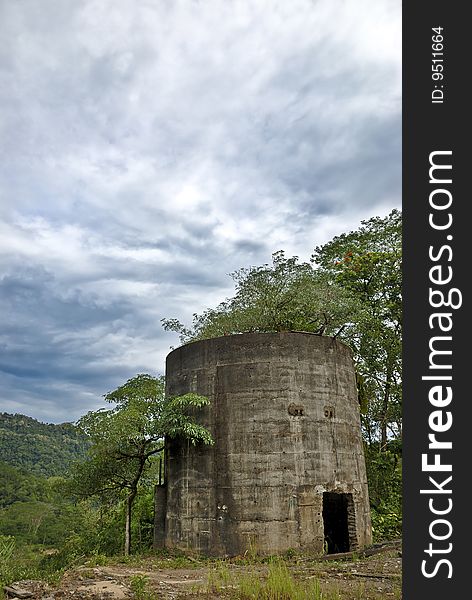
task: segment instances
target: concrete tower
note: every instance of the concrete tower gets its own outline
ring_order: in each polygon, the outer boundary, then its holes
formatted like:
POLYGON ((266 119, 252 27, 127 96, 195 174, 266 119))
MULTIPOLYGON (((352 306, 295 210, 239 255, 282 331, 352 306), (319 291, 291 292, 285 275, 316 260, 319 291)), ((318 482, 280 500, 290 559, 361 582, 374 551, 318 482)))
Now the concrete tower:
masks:
POLYGON ((166 368, 167 394, 173 396, 194 392, 209 397, 211 405, 197 413, 199 421, 208 427, 215 439, 215 446, 193 446, 186 441, 168 440, 166 452, 166 485, 156 494, 156 544, 179 548, 189 548, 204 554, 221 556, 241 554, 251 547, 262 553, 282 552, 290 548, 318 552, 340 552, 361 548, 371 542, 371 524, 355 375, 350 349, 339 341, 306 333, 283 332, 233 335, 190 343, 168 354, 166 368))

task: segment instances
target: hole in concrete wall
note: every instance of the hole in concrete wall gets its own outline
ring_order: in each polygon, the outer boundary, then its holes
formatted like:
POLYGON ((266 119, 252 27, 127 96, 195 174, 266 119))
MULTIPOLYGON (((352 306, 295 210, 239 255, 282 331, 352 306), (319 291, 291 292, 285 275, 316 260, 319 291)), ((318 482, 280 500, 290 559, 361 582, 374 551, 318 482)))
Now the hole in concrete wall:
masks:
POLYGON ((324 539, 328 554, 343 552, 348 552, 350 548, 349 538, 348 517, 348 505, 352 507, 352 494, 345 494, 329 492, 323 493, 323 512, 324 534, 324 539))
POLYGON ((291 403, 288 407, 288 413, 292 416, 304 416, 304 410, 303 406, 291 403))
POLYGON ((159 467, 158 468, 158 485, 160 486, 164 486, 166 485, 165 468, 165 451, 160 457, 159 455, 158 463, 159 467))

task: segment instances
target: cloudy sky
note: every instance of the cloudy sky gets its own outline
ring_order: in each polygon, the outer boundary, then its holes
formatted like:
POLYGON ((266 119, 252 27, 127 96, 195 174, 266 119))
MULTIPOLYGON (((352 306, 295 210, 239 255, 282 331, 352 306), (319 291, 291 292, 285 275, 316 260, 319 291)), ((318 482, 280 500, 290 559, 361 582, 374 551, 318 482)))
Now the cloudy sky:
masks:
POLYGON ((399 0, 8 0, 0 2, 0 411, 24 413, 47 422, 71 421, 103 404, 102 396, 138 372, 163 373, 168 347, 178 345, 178 335, 161 330, 160 318, 172 316, 189 323, 192 313, 217 304, 233 291, 228 273, 240 267, 268 263, 272 252, 280 249, 307 259, 314 247, 376 215, 384 215, 401 204, 401 4, 399 0))

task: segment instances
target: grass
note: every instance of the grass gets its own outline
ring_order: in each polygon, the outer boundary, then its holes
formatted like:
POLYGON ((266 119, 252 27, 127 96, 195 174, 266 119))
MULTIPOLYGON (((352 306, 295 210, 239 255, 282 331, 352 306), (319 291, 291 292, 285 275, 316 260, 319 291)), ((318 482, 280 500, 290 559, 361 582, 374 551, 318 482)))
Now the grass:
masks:
POLYGON ((149 578, 145 575, 138 575, 131 576, 130 581, 130 588, 134 594, 135 600, 146 600, 150 599, 151 593, 148 589, 149 578))
POLYGON ((241 576, 239 583, 239 597, 243 600, 251 600, 255 599, 266 600, 319 600, 321 597, 321 591, 319 582, 316 578, 309 581, 301 582, 296 581, 290 573, 286 564, 282 560, 272 562, 269 566, 267 577, 264 581, 254 572, 241 576))
POLYGON ((109 564, 110 562, 110 558, 103 554, 93 554, 84 564, 88 567, 94 567, 105 566, 109 564))
POLYGON ((57 583, 62 575, 63 570, 57 569, 52 569, 45 566, 42 546, 32 545, 17 546, 13 537, 9 536, 0 536, 0 594, 2 594, 3 586, 8 585, 15 581, 26 579, 40 579, 52 584, 57 583))
POLYGON ((232 573, 227 563, 221 562, 208 576, 206 592, 209 597, 213 594, 230 592, 232 598, 240 600, 340 600, 340 595, 336 592, 323 593, 318 578, 313 578, 302 581, 296 580, 290 572, 286 562, 281 558, 272 558, 269 562, 266 575, 256 570, 253 562, 249 573, 232 573))

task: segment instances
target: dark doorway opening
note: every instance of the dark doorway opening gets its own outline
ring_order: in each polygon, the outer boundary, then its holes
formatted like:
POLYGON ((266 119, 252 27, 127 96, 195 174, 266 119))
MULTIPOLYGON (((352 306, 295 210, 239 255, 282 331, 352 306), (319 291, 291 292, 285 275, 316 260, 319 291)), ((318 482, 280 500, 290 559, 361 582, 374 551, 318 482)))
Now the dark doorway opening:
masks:
POLYGON ((323 495, 323 512, 324 534, 325 546, 328 554, 344 552, 349 552, 348 508, 348 502, 350 494, 346 494, 326 492, 323 495))

